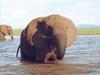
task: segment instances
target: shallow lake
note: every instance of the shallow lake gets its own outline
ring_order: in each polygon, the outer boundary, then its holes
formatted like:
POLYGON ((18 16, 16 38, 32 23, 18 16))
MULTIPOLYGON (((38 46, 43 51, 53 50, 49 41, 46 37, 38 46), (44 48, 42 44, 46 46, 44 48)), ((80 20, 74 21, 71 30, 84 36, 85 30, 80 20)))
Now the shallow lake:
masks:
POLYGON ((0 75, 100 75, 100 35, 79 35, 76 40, 73 45, 67 48, 66 47, 66 52, 64 57, 62 61, 62 64, 35 64, 31 62, 21 61, 17 58, 16 57, 16 51, 19 44, 20 40, 19 41, 20 37, 16 35, 14 40, 10 40, 10 39, 8 36, 6 41, 1 41, 0 44, 0 75))

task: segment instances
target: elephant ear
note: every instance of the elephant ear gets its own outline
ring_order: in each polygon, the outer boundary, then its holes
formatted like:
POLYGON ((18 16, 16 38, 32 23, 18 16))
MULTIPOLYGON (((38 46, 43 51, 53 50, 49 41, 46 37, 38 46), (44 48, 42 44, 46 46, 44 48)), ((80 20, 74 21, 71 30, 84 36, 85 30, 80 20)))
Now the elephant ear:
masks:
POLYGON ((37 29, 37 25, 39 21, 40 23, 44 18, 45 17, 40 17, 35 19, 34 19, 30 22, 26 28, 26 32, 27 40, 31 45, 33 45, 32 38, 32 36, 36 33, 37 29))
POLYGON ((28 24, 28 25, 26 29, 26 35, 27 37, 26 38, 28 42, 32 45, 33 45, 32 38, 32 37, 35 33, 37 31, 36 26, 37 26, 37 22, 33 20, 28 24))
POLYGON ((77 30, 74 24, 70 19, 66 18, 65 19, 65 23, 67 31, 66 33, 67 39, 67 47, 71 46, 76 39, 77 35, 77 30))
POLYGON ((8 30, 7 31, 7 26, 6 25, 2 25, 1 24, 0 29, 3 34, 7 34, 8 30))

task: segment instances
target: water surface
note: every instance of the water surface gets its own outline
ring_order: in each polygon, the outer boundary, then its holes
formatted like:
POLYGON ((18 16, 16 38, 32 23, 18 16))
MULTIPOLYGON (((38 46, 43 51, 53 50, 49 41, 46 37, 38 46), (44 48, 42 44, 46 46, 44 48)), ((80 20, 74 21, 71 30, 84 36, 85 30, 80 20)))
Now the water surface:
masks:
POLYGON ((64 57, 62 61, 62 64, 35 64, 31 62, 21 61, 17 58, 16 58, 15 54, 16 56, 16 51, 20 41, 19 38, 19 36, 16 36, 14 40, 10 40, 10 39, 8 36, 6 41, 1 41, 0 44, 0 75, 99 75, 100 73, 100 35, 79 35, 76 40, 74 44, 66 49, 66 52, 64 57))

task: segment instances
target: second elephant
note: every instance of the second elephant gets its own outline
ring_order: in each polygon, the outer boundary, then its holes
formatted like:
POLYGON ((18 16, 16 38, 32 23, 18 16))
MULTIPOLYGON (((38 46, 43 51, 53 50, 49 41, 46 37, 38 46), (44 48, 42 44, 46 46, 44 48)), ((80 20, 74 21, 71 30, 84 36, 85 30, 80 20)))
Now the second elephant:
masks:
POLYGON ((13 39, 14 39, 13 35, 13 31, 11 26, 7 25, 0 25, 0 40, 5 40, 6 38, 5 37, 6 35, 10 35, 12 40, 13 39))

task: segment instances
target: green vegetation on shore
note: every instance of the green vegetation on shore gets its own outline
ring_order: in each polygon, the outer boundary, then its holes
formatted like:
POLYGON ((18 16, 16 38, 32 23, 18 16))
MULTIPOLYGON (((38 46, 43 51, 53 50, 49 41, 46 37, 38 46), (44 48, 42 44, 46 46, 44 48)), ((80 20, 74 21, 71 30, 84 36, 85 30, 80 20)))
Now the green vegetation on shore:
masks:
POLYGON ((100 28, 79 28, 77 29, 78 35, 100 35, 100 28))
POLYGON ((14 29, 13 31, 13 35, 16 36, 20 36, 20 35, 22 31, 22 29, 14 29))
MULTIPOLYGON (((100 35, 100 28, 77 28, 78 35, 100 35)), ((22 30, 23 29, 15 29, 13 30, 14 34, 13 32, 14 36, 19 36, 21 34, 22 30)))

